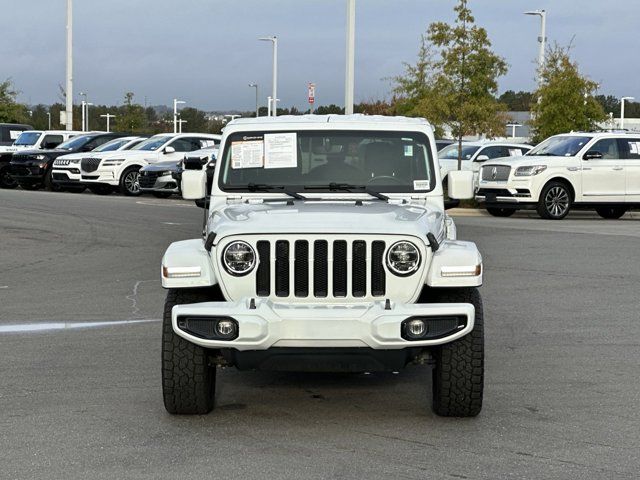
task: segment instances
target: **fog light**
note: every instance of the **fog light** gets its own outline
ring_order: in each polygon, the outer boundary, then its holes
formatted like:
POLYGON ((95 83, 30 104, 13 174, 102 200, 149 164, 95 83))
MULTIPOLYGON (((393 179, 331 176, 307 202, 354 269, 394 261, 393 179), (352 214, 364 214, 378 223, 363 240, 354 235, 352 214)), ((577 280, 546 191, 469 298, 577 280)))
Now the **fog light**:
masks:
POLYGON ((423 336, 427 331, 427 327, 424 321, 419 319, 415 319, 407 322, 406 327, 408 336, 414 338, 419 338, 423 336))
POLYGON ((222 338, 232 338, 236 336, 236 323, 231 320, 221 320, 217 322, 216 329, 216 333, 222 338))

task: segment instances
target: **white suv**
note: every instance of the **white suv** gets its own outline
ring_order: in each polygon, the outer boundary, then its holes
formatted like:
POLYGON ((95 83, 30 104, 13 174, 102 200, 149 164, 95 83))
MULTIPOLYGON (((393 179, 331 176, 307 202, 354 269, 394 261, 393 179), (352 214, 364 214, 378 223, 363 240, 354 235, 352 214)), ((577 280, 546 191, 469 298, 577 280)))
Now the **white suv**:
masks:
MULTIPOLYGON (((203 414, 213 409, 217 366, 235 366, 240 369, 311 371, 396 371, 409 364, 434 365, 432 396, 435 413, 447 416, 475 416, 481 411, 483 386, 483 309, 478 287, 482 284, 482 257, 474 243, 457 240, 454 222, 446 214, 432 128, 424 119, 354 115, 310 115, 234 120, 225 127, 209 196, 207 192, 207 174, 198 160, 182 172, 182 197, 208 204, 202 237, 171 243, 162 260, 162 284, 168 291, 164 310, 162 348, 162 382, 165 406, 170 413, 203 414)), ((449 174, 449 191, 452 197, 473 198, 473 173, 459 170, 449 174)))
POLYGON ((519 209, 535 209, 543 219, 562 219, 574 208, 594 209, 601 217, 612 219, 620 218, 631 208, 640 206, 640 133, 612 132, 571 133, 554 136, 544 141, 523 157, 505 162, 486 163, 481 170, 476 200, 483 203, 493 216, 509 216, 519 209))
POLYGON ((183 158, 185 153, 214 145, 220 139, 220 135, 189 133, 179 134, 166 133, 153 136, 131 150, 115 152, 109 155, 98 157, 89 156, 81 160, 81 181, 94 192, 109 193, 117 187, 122 194, 134 196, 141 194, 138 178, 139 170, 147 165, 163 161, 177 161, 183 158))
MULTIPOLYGON (((470 170, 476 173, 476 180, 481 165, 486 161, 500 158, 511 157, 518 157, 524 155, 534 147, 529 145, 510 142, 494 141, 479 141, 477 142, 463 142, 462 147, 462 170, 470 170)), ((458 170, 458 143, 456 142, 447 146, 438 152, 441 175, 443 180, 445 186, 448 173, 453 170, 458 170)))

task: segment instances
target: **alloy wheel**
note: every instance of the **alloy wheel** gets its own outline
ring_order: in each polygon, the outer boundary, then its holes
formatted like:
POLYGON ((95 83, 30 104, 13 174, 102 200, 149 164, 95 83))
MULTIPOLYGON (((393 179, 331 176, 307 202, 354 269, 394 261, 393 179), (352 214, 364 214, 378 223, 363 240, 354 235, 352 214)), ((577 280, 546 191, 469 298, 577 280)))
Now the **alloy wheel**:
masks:
POLYGON ((139 173, 136 171, 132 171, 127 173, 124 179, 124 184, 126 189, 131 193, 135 194, 139 193, 140 189, 139 180, 139 173))
POLYGON ((550 215, 557 217, 561 217, 567 212, 570 202, 569 194, 565 189, 559 186, 553 186, 547 193, 545 197, 545 206, 550 215))

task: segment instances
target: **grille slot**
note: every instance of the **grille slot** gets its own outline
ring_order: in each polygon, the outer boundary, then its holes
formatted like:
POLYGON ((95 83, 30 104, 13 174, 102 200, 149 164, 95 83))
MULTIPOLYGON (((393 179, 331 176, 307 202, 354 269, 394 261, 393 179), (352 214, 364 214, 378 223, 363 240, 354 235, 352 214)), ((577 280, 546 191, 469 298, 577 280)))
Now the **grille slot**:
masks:
POLYGON ((383 264, 383 259, 385 248, 385 242, 381 241, 374 241, 372 244, 371 267, 371 292, 373 296, 384 296, 386 292, 386 281, 385 272, 383 264))
POLYGON ((482 181, 507 181, 510 175, 511 167, 503 165, 486 165, 482 167, 482 181))
POLYGON ((96 171, 99 167, 101 162, 101 158, 83 158, 81 161, 81 169, 86 172, 92 172, 96 171))
POLYGON ((333 242, 333 293, 334 297, 346 297, 347 293, 347 242, 343 240, 338 240, 333 242))
POLYGON ((328 242, 324 240, 314 242, 314 296, 323 298, 328 296, 328 242))
POLYGON ((276 296, 281 297, 285 297, 289 296, 289 250, 289 241, 276 241, 276 260, 275 269, 276 277, 275 282, 276 292, 276 296))
POLYGON ((366 246, 366 242, 362 241, 354 241, 352 245, 352 295, 355 297, 364 297, 366 294, 367 283, 366 274, 366 255, 367 251, 366 246))
POLYGON ((295 297, 307 297, 309 293, 309 242, 305 240, 297 240, 294 245, 295 252, 294 267, 294 273, 295 277, 294 284, 295 297))
POLYGON ((257 241, 257 249, 259 261, 259 264, 257 268, 256 279, 256 294, 259 296, 270 296, 270 273, 271 269, 270 256, 270 243, 267 241, 257 241))

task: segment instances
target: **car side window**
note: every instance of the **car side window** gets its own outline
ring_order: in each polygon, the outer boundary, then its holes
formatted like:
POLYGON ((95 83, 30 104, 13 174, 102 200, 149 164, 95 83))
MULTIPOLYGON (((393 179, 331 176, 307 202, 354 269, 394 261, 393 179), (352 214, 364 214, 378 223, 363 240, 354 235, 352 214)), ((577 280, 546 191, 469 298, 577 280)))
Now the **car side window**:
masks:
POLYGON ((63 138, 62 135, 45 135, 41 143, 43 145, 54 145, 56 146, 63 142, 63 138))
POLYGON ((180 138, 173 141, 170 146, 174 148, 176 152, 188 152, 194 150, 198 148, 193 148, 193 140, 189 138, 180 138))
POLYGON ((619 139, 619 146, 624 155, 625 159, 636 160, 640 160, 640 138, 632 138, 628 139, 627 138, 623 139, 619 139))
POLYGON ((621 157, 619 152, 618 143, 616 139, 610 138, 612 139, 604 139, 597 142, 591 147, 590 146, 589 151, 596 151, 602 154, 604 159, 620 159, 621 157))
POLYGON ((508 151, 505 147, 499 146, 490 146, 483 149, 479 152, 478 157, 484 155, 491 159, 500 158, 505 156, 509 156, 508 151))

